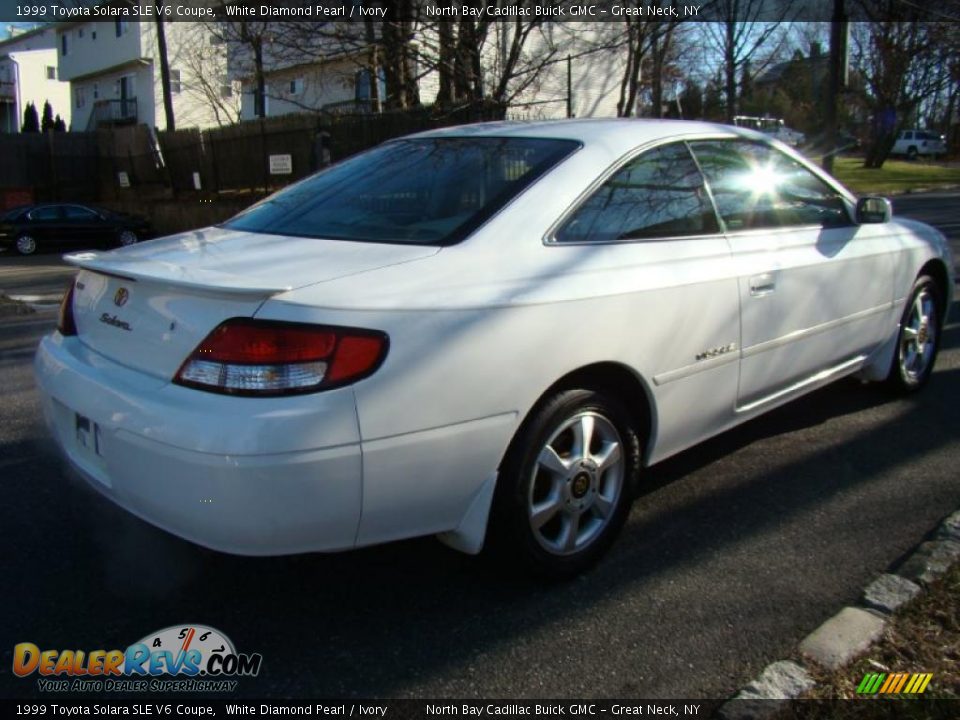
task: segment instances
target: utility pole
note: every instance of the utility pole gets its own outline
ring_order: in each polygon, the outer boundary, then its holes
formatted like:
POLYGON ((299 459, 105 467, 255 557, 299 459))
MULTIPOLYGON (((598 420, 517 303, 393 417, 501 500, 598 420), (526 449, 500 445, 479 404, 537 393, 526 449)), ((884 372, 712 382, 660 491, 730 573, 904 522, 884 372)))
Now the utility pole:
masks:
POLYGON ((828 88, 826 102, 826 151, 822 159, 822 166, 825 171, 832 173, 837 148, 839 95, 847 86, 847 58, 848 24, 844 6, 844 0, 834 0, 834 6, 831 27, 829 69, 828 88))
POLYGON ((567 91, 566 114, 567 118, 573 118, 572 76, 572 65, 571 56, 567 55, 567 91))

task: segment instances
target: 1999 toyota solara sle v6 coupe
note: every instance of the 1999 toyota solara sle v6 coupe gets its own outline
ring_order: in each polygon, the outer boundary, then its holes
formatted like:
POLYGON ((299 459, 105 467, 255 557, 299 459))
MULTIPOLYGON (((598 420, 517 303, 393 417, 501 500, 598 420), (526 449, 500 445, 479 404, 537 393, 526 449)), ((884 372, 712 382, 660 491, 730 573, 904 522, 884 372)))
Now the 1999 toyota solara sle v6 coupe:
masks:
POLYGON ((121 249, 66 256, 80 270, 63 302, 58 330, 41 341, 35 363, 46 420, 73 467, 112 501, 156 526, 209 548, 249 555, 331 551, 432 534, 463 552, 490 549, 549 576, 569 576, 596 561, 621 529, 646 466, 845 375, 856 373, 909 393, 929 380, 953 289, 953 264, 943 235, 920 223, 893 218, 885 198, 858 198, 793 151, 763 135, 734 127, 681 121, 585 120, 454 127, 391 141, 292 185, 222 224, 121 249))

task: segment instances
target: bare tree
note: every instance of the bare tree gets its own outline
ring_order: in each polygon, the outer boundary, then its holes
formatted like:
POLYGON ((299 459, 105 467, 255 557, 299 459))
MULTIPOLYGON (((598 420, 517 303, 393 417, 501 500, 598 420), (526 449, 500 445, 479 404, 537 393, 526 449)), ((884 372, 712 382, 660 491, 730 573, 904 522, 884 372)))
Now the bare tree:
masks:
POLYGON ((865 167, 882 168, 900 130, 914 120, 923 99, 934 96, 945 85, 949 76, 943 69, 948 66, 951 49, 951 27, 944 23, 919 21, 917 9, 891 0, 861 0, 860 7, 869 17, 881 18, 868 23, 856 23, 852 37, 851 63, 862 78, 864 87, 862 98, 872 115, 872 138, 865 160, 865 167))
POLYGON ((702 23, 707 52, 719 57, 723 73, 726 102, 726 120, 731 123, 737 113, 739 98, 737 77, 742 74, 743 66, 748 63, 753 74, 758 75, 775 59, 784 42, 786 28, 780 24, 787 19, 790 8, 788 3, 781 4, 773 16, 769 16, 770 6, 763 0, 714 0, 711 7, 720 22, 702 23))

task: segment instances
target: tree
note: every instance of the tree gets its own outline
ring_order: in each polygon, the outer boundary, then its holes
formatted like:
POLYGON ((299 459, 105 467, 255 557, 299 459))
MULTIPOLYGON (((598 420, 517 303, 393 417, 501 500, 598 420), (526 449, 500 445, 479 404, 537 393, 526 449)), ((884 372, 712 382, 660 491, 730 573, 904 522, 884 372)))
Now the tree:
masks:
POLYGON ((159 59, 162 91, 166 125, 166 131, 175 131, 175 120, 171 89, 170 71, 163 15, 164 4, 162 0, 155 0, 156 10, 155 24, 157 37, 157 46, 159 59))
POLYGON ((948 24, 921 21, 923 10, 891 0, 860 0, 860 7, 874 22, 855 24, 851 37, 851 63, 863 80, 862 99, 872 116, 872 138, 867 150, 864 167, 880 169, 888 156, 900 130, 915 122, 923 100, 937 95, 950 76, 943 69, 948 65, 950 53, 955 51, 950 40, 952 28, 948 24))
POLYGON ((21 132, 26 133, 38 133, 40 130, 40 126, 39 117, 35 105, 31 102, 29 102, 24 111, 24 120, 21 128, 21 132))
POLYGON ((731 122, 738 113, 739 97, 737 77, 748 62, 755 78, 775 59, 786 35, 780 25, 787 17, 790 7, 789 3, 783 3, 771 21, 760 21, 761 17, 767 17, 769 8, 765 0, 716 0, 711 7, 722 22, 700 23, 704 31, 705 45, 709 53, 720 57, 724 83, 723 89, 726 101, 725 113, 727 122, 731 122))
POLYGON ((54 121, 54 128, 53 128, 55 132, 66 132, 67 129, 64 121, 59 114, 57 114, 54 121))
POLYGON ((49 101, 45 101, 42 112, 41 127, 40 126, 41 131, 45 133, 54 129, 54 121, 52 108, 49 101))

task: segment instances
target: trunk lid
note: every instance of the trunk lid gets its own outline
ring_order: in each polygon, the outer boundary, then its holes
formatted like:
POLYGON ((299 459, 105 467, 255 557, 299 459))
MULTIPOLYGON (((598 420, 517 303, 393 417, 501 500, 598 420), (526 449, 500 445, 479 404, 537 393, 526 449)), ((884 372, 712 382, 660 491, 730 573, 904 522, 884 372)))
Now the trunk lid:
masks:
POLYGON ((211 330, 228 318, 253 316, 264 300, 277 293, 435 255, 440 248, 281 237, 211 228, 161 239, 110 252, 86 252, 65 256, 66 261, 80 268, 75 287, 73 309, 79 340, 96 352, 119 363, 162 379, 172 379, 181 365, 211 330))

